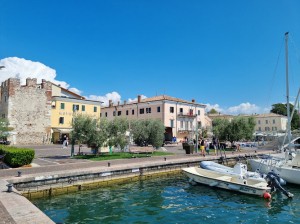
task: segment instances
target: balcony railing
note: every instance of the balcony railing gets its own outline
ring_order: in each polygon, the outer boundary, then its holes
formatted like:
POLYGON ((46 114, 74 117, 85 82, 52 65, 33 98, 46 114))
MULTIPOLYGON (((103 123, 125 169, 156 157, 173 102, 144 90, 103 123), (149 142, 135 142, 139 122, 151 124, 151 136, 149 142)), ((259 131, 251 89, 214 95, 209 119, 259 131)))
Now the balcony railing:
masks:
POLYGON ((195 118, 196 116, 196 114, 190 113, 184 113, 182 112, 178 114, 178 117, 186 117, 195 118))

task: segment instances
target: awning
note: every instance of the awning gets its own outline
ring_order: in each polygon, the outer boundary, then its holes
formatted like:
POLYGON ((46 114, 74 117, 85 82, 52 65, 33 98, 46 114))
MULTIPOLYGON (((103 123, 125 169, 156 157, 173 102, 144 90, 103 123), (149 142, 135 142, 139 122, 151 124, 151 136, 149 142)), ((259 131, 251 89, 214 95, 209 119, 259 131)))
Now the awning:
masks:
POLYGON ((71 132, 73 130, 70 128, 52 128, 53 133, 54 132, 65 133, 67 134, 71 132))

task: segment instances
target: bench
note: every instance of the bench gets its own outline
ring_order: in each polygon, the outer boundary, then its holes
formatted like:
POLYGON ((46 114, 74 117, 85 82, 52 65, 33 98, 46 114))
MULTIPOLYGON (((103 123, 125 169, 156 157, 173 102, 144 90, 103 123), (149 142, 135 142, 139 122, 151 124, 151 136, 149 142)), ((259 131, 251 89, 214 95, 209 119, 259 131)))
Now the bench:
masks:
POLYGON ((134 154, 152 154, 154 151, 153 147, 145 147, 131 146, 129 149, 129 153, 134 154))

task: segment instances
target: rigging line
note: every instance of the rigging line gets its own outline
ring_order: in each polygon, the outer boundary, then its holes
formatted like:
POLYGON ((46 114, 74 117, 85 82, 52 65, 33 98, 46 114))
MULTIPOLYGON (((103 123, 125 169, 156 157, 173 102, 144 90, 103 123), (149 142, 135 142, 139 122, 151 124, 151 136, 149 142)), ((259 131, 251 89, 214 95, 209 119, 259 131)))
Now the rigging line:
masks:
POLYGON ((267 104, 265 105, 269 105, 271 100, 271 98, 270 100, 273 91, 274 81, 275 83, 275 78, 277 71, 280 58, 282 50, 284 45, 284 41, 285 39, 283 38, 279 53, 277 59, 275 67, 273 74, 273 77, 272 78, 269 92, 267 96, 267 104))

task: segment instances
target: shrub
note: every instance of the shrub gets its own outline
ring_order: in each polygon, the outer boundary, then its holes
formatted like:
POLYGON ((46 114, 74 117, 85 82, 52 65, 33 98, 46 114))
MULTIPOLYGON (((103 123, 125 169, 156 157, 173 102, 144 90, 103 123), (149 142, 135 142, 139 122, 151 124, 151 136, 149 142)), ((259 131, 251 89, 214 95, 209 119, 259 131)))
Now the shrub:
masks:
POLYGON ((30 164, 34 158, 35 154, 34 150, 33 149, 25 148, 21 148, 5 146, 0 146, 0 155, 4 155, 5 153, 4 161, 6 164, 12 167, 18 167, 30 164))

